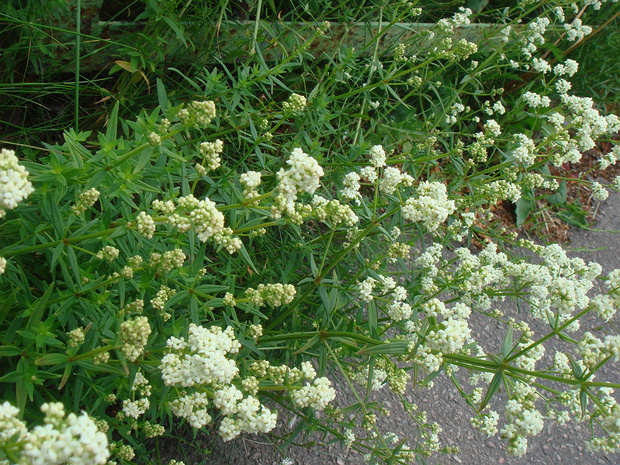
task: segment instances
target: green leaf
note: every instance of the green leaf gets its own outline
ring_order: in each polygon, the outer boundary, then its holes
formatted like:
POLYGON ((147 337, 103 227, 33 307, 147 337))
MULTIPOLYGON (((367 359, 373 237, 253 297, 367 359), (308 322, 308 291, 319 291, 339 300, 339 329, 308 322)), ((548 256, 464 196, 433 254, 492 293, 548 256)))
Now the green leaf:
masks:
POLYGON ((38 299, 32 309, 32 312, 30 316, 28 321, 25 326, 25 330, 29 330, 36 326, 40 323, 42 316, 47 307, 47 303, 50 298, 54 288, 54 283, 49 285, 43 296, 38 299))
POLYGON ((521 197, 516 204, 516 214, 517 220, 516 222, 517 226, 523 225, 526 220, 531 213, 534 209, 535 205, 533 198, 521 197))
POLYGON ((571 354, 566 354, 569 360, 572 369, 576 379, 580 380, 583 376, 583 370, 579 364, 574 359, 571 354))
POLYGON ((245 247, 246 246, 242 244, 241 248, 239 250, 241 254, 241 255, 245 261, 255 273, 259 273, 255 266, 252 260, 245 247))
POLYGON ((68 133, 65 132, 64 137, 69 153, 77 168, 83 168, 83 159, 91 159, 91 153, 82 145, 75 140, 80 138, 84 135, 81 133, 76 135, 72 130, 68 133))
POLYGON ((56 246, 52 255, 50 262, 50 271, 54 272, 53 271, 57 263, 65 249, 65 244, 61 242, 61 243, 56 246))
POLYGON ((75 281, 79 285, 80 281, 81 283, 80 270, 78 264, 76 255, 74 250, 71 246, 66 249, 68 259, 75 281))
POLYGON ((106 132, 106 138, 108 142, 116 141, 117 137, 118 117, 119 105, 119 101, 116 101, 109 115, 106 132))
POLYGON ((153 152, 153 147, 149 146, 142 151, 138 157, 136 165, 133 171, 134 174, 140 172, 148 163, 151 159, 153 152))
POLYGON ((69 358, 66 354, 56 353, 54 354, 47 354, 35 360, 35 365, 39 366, 52 365, 56 365, 65 364, 69 358))
POLYGON ((587 408, 588 398, 586 390, 585 389, 580 391, 580 403, 582 416, 584 416, 587 412, 587 408))
POLYGON ((12 345, 2 345, 4 346, 0 346, 0 357, 8 357, 17 356, 21 354, 23 350, 22 348, 12 345))
POLYGON ((513 346, 513 327, 510 325, 508 328, 507 334, 504 340, 502 347, 502 354, 504 358, 508 357, 508 356, 512 350, 513 346))
POLYGON ((13 290, 7 297, 5 293, 2 299, 0 299, 3 302, 0 305, 0 323, 2 323, 6 318, 15 301, 15 293, 13 290))
POLYGON ((186 38, 181 25, 180 25, 175 22, 170 18, 166 16, 161 16, 160 18, 174 31, 178 39, 182 41, 184 46, 187 47, 187 43, 186 38))
POLYGON ((366 348, 364 348, 357 352, 357 355, 364 355, 387 354, 401 355, 406 354, 409 343, 405 341, 394 341, 366 348))
POLYGON ((169 106, 169 102, 166 90, 162 80, 160 78, 156 78, 156 83, 158 99, 158 103, 162 110, 164 114, 168 111, 169 106))
POLYGON ((567 206, 567 210, 558 212, 558 217, 564 221, 572 225, 582 228, 587 228, 588 224, 586 218, 586 214, 583 210, 580 205, 572 204, 567 206))
POLYGON ((368 304, 367 310, 368 312, 368 324, 370 331, 372 337, 378 339, 378 333, 377 329, 378 325, 378 312, 376 304, 374 300, 371 300, 368 304))
POLYGON ((503 378, 503 373, 499 371, 495 373, 495 374, 490 383, 485 397, 478 408, 478 412, 480 412, 486 407, 501 385, 503 378))
POLYGON ((6 374, 0 378, 0 382, 11 383, 15 383, 22 379, 24 374, 16 371, 15 372, 11 372, 6 374))
POLYGON ((337 411, 340 411, 338 412, 344 414, 355 411, 360 409, 361 405, 360 403, 356 402, 347 407, 341 408, 337 411))
POLYGON ((63 375, 58 388, 60 390, 64 387, 68 380, 72 372, 72 363, 68 363, 65 368, 63 375))
POLYGON ((566 204, 567 198, 567 186, 566 181, 562 181, 556 193, 548 195, 546 198, 548 202, 556 206, 561 206, 566 204))

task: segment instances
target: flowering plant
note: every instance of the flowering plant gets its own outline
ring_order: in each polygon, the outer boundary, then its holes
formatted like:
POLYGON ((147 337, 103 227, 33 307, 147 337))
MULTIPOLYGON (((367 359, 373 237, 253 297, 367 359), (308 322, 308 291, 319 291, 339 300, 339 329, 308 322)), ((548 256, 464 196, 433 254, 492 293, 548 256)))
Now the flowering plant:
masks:
MULTIPOLYGON (((420 438, 400 440, 380 429, 385 408, 367 399, 370 391, 391 388, 413 412, 404 395, 410 390, 430 386, 441 371, 452 379, 472 409, 472 425, 488 435, 500 434, 511 454, 524 455, 528 438, 541 433, 545 421, 587 420, 599 428, 588 444, 593 449, 616 451, 620 410, 611 393, 619 383, 592 380, 604 364, 619 357, 620 336, 580 333, 580 319, 590 312, 608 322, 620 301, 620 270, 601 277, 601 266, 570 257, 558 245, 538 245, 499 228, 481 229, 492 206, 503 200, 517 205, 527 195, 561 188, 549 167, 577 161, 594 144, 620 130, 620 118, 600 115, 590 99, 570 95, 570 79, 579 65, 568 59, 552 66, 538 52, 549 36, 576 40, 589 32, 566 1, 547 2, 534 19, 529 20, 537 7, 526 1, 505 12, 484 45, 450 38, 473 19, 471 10, 461 9, 420 36, 395 44, 390 56, 366 58, 352 50, 340 53, 328 80, 307 77, 315 86, 306 96, 288 91, 280 79, 292 68, 304 69, 307 45, 272 67, 243 67, 239 81, 226 69, 203 73, 201 97, 176 107, 158 81, 159 107, 132 120, 118 119, 118 103, 112 110, 104 134, 66 132, 62 144, 48 145, 39 160, 19 162, 12 150, 0 154, 0 202, 6 210, 0 224, 1 346, 5 374, 0 380, 4 403, 0 410, 0 453, 14 463, 73 463, 146 462, 144 439, 158 439, 174 420, 198 429, 212 424, 225 441, 244 433, 268 433, 285 409, 301 421, 291 435, 319 429, 366 454, 370 462, 407 463, 441 448, 438 424, 426 424, 424 412, 411 413, 420 426, 420 438), (534 70, 542 81, 517 96, 484 87, 483 77, 498 68, 534 70), (506 325, 498 353, 476 333, 477 321, 492 319, 506 325), (521 314, 500 312, 494 304, 509 297, 528 305, 538 333, 521 314), (567 347, 543 361, 546 341, 558 337, 567 347), (256 93, 280 83, 271 100, 256 102, 256 93), (469 372, 470 388, 458 386, 456 371, 469 372), (476 254, 469 248, 475 235, 488 242, 476 254), (537 257, 532 263, 513 253, 519 246, 537 257), (430 42, 426 55, 411 55, 412 48, 430 42), (604 279, 605 291, 592 295, 596 278, 604 279), (374 117, 381 105, 389 106, 385 121, 374 117), (501 385, 509 398, 503 405, 495 397, 501 385), (359 76, 351 72, 365 59, 368 65, 359 76), (347 401, 333 404, 339 390, 347 401), (461 80, 442 81, 451 72, 461 80), (524 117, 532 124, 514 124, 524 117)), ((379 35, 403 18, 421 14, 411 2, 400 2, 379 35)), ((600 159, 601 168, 613 165, 620 155, 616 145, 600 159)), ((592 184, 594 195, 604 198, 605 187, 592 184)), ((324 24, 313 39, 330 30, 324 24)))

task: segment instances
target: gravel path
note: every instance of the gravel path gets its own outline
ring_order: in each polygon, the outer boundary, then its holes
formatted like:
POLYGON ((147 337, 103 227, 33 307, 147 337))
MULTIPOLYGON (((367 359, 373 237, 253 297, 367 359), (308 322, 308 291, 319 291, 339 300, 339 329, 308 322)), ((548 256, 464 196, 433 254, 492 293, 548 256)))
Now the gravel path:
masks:
MULTIPOLYGON (((458 446, 459 453, 444 455, 436 454, 426 460, 427 464, 467 464, 488 465, 503 464, 510 465, 533 464, 558 465, 620 464, 620 456, 588 452, 585 448, 584 441, 588 436, 587 425, 571 422, 563 427, 551 422, 546 423, 544 433, 528 440, 528 453, 520 459, 505 456, 505 442, 496 437, 486 438, 469 425, 469 419, 473 412, 466 404, 447 377, 442 374, 436 378, 434 387, 429 390, 418 390, 408 395, 408 399, 427 412, 429 421, 437 421, 443 429, 440 437, 443 446, 458 446)), ((586 262, 595 261, 602 264, 604 274, 620 266, 620 236, 612 231, 620 229, 620 193, 611 192, 608 200, 598 208, 596 231, 573 230, 571 243, 567 248, 573 255, 582 257, 586 262)), ((286 456, 276 449, 268 439, 253 434, 225 444, 204 434, 190 441, 197 450, 212 450, 207 458, 186 463, 199 463, 207 465, 234 465, 280 465, 286 456)), ((365 463, 360 455, 342 450, 338 444, 326 447, 290 447, 285 455, 298 465, 361 465, 365 463)), ((400 401, 386 389, 381 392, 379 399, 393 412, 390 416, 381 419, 383 430, 396 433, 400 438, 416 436, 416 430, 411 419, 402 409, 400 401)), ((474 332, 490 348, 499 347, 505 334, 506 328, 487 319, 479 324, 473 323, 474 332)), ((606 366, 606 370, 596 378, 600 380, 620 381, 620 363, 606 366)), ((600 321, 594 317, 582 322, 582 329, 601 335, 600 321)), ((179 459, 177 444, 164 444, 161 455, 179 459)), ((532 328, 538 336, 547 333, 538 322, 531 322, 532 328)), ((553 353, 553 343, 547 346, 546 357, 553 353)), ((280 417, 281 428, 286 428, 286 419, 280 417)), ((618 316, 615 316, 614 330, 618 331, 618 316)))

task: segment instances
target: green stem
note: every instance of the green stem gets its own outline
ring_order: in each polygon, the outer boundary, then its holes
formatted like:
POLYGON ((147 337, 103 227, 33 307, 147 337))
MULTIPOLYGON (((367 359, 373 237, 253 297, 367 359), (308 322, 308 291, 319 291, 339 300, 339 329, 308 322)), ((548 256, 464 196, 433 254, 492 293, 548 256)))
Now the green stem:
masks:
POLYGON ((401 208, 400 206, 387 212, 376 220, 371 222, 345 249, 335 256, 331 264, 327 267, 316 277, 314 281, 299 298, 298 298, 269 325, 267 330, 271 330, 276 327, 290 315, 302 302, 306 302, 311 293, 315 290, 323 279, 340 261, 345 256, 365 238, 372 230, 378 226, 382 220, 388 218, 401 208))
POLYGON ((509 362, 521 356, 526 353, 533 348, 541 344, 555 335, 559 334, 561 331, 580 318, 584 315, 590 311, 587 307, 586 309, 582 311, 573 317, 558 328, 553 330, 552 332, 546 335, 542 338, 534 342, 518 352, 505 359, 506 362, 509 362))
POLYGON ((101 353, 109 351, 116 347, 113 343, 105 346, 97 348, 88 352, 68 358, 68 362, 74 362, 86 359, 89 359, 101 353))
MULTIPOLYGON (((365 401, 361 399, 355 388, 352 383, 347 374, 340 363, 339 359, 328 344, 324 343, 325 346, 329 352, 333 360, 338 367, 341 373, 345 379, 349 388, 353 393, 365 417, 369 414, 365 404, 365 401)), ((381 433, 378 429, 376 425, 372 425, 374 430, 386 451, 390 449, 389 448, 384 439, 381 433)))
POLYGON ((261 223, 261 224, 249 227, 241 228, 234 231, 234 234, 240 234, 259 229, 279 225, 278 221, 273 221, 271 222, 261 223))
POLYGON ((81 0, 77 0, 76 5, 76 27, 75 50, 76 57, 75 70, 75 92, 74 97, 75 101, 74 118, 74 124, 76 132, 79 131, 79 103, 80 89, 79 84, 81 44, 81 0))
POLYGON ((109 235, 119 227, 125 225, 119 225, 119 226, 95 233, 87 234, 82 236, 53 241, 46 243, 14 250, 10 248, 3 250, 3 257, 9 257, 33 252, 57 246, 61 243, 65 243, 67 245, 74 242, 78 242, 95 238, 109 235))
POLYGON ((250 55, 254 55, 256 52, 257 37, 260 18, 262 6, 262 0, 258 0, 257 10, 253 34, 253 41, 252 46, 249 52, 250 55))

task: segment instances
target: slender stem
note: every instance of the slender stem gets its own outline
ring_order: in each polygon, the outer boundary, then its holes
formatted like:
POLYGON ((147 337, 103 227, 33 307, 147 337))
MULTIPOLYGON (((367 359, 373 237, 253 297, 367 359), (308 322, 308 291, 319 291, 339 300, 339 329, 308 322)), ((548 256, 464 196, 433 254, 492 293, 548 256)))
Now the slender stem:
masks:
POLYGON ((376 346, 384 344, 384 342, 360 334, 340 331, 322 331, 320 332, 312 331, 306 332, 286 333, 275 336, 261 337, 260 339, 261 343, 266 342, 276 342, 290 340, 310 339, 318 335, 324 340, 336 338, 347 338, 376 346))
POLYGON ((559 333, 564 329, 590 311, 587 307, 586 309, 582 311, 570 319, 561 326, 545 336, 529 345, 520 351, 507 358, 506 357, 506 362, 510 362, 510 361, 515 359, 526 353, 534 347, 541 344, 548 339, 559 333))
POLYGON ((348 247, 347 247, 334 257, 330 265, 325 268, 315 279, 315 280, 300 297, 295 300, 291 305, 276 318, 272 322, 267 329, 270 330, 276 327, 290 315, 302 302, 306 302, 311 293, 313 292, 329 271, 336 267, 340 260, 362 241, 372 230, 378 226, 382 220, 391 216, 400 208, 400 206, 387 212, 376 220, 371 222, 359 235, 352 240, 348 247))
POLYGON ((91 358, 101 353, 106 352, 115 348, 117 346, 110 344, 105 346, 97 348, 88 352, 68 358, 68 362, 73 362, 91 358))
MULTIPOLYGON (((341 373, 345 379, 347 384, 349 388, 353 393, 359 404, 364 416, 368 416, 368 411, 365 404, 365 401, 361 399, 343 367, 340 362, 339 359, 333 351, 331 347, 325 342, 324 344, 331 356, 333 360, 338 367, 341 373)), ((390 450, 384 439, 381 433, 378 429, 376 425, 373 425, 373 429, 377 435, 383 446, 386 450, 390 450)))
POLYGON ((80 77, 79 79, 80 73, 81 37, 81 0, 77 0, 76 11, 76 27, 75 50, 76 57, 75 58, 75 101, 74 124, 76 132, 79 130, 79 99, 80 89, 79 85, 80 77))
POLYGON ((115 231, 119 226, 105 230, 85 235, 82 236, 53 241, 46 243, 14 250, 8 249, 3 251, 3 257, 9 257, 22 254, 34 252, 40 250, 57 246, 62 242, 66 244, 72 243, 104 236, 108 235, 115 231))
POLYGON ((253 34, 253 40, 252 47, 250 50, 250 55, 254 55, 256 52, 257 37, 260 18, 262 7, 262 0, 258 0, 257 10, 256 17, 253 34))

